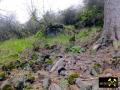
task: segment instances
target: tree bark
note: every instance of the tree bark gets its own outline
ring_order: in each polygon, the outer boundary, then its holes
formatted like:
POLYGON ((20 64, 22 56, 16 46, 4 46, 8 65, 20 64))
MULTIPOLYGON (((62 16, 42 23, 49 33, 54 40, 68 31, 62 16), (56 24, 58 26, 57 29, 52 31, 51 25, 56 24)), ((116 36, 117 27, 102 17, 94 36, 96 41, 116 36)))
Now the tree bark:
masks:
POLYGON ((104 30, 106 34, 110 39, 115 40, 120 40, 120 0, 105 0, 104 15, 104 30))
POLYGON ((118 46, 116 42, 118 42, 120 39, 120 0, 103 0, 105 1, 104 6, 104 21, 103 32, 101 38, 99 39, 97 43, 101 44, 101 43, 105 42, 105 44, 107 40, 112 40, 114 48, 117 49, 118 49, 118 46))

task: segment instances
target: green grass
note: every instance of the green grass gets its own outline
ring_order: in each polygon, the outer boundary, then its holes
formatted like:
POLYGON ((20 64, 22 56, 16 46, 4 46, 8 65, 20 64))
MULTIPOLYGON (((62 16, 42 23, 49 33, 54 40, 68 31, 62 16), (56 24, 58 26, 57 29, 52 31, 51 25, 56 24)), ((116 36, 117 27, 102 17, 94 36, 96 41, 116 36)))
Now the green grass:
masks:
POLYGON ((89 40, 91 40, 94 36, 98 35, 100 28, 101 27, 94 27, 90 28, 85 28, 80 31, 82 32, 79 32, 76 36, 76 38, 82 42, 89 40))
MULTIPOLYGON (((45 44, 49 44, 51 45, 56 44, 63 45, 67 45, 69 44, 69 40, 72 36, 65 34, 61 34, 57 36, 53 37, 49 37, 45 38, 41 32, 38 32, 34 37, 30 37, 22 39, 13 39, 2 42, 0 42, 0 63, 3 63, 13 61, 19 59, 19 56, 18 56, 20 52, 21 52, 26 48, 31 48, 33 47, 33 43, 36 41, 37 43, 40 39, 40 41, 39 45, 44 46, 45 44)), ((93 28, 89 29, 91 28, 86 28, 81 30, 76 36, 77 40, 84 41, 90 40, 94 35, 96 35, 98 29, 99 31, 99 28, 97 27, 95 28, 94 26, 93 28)))
POLYGON ((37 39, 33 37, 28 37, 30 38, 18 39, 13 39, 5 41, 0 44, 0 63, 3 63, 15 60, 19 59, 18 58, 19 53, 21 52, 26 48, 32 48, 32 46, 33 42, 37 39))
POLYGON ((63 45, 69 43, 70 36, 62 34, 59 35, 55 37, 48 37, 46 40, 47 43, 51 45, 54 44, 62 44, 63 45))

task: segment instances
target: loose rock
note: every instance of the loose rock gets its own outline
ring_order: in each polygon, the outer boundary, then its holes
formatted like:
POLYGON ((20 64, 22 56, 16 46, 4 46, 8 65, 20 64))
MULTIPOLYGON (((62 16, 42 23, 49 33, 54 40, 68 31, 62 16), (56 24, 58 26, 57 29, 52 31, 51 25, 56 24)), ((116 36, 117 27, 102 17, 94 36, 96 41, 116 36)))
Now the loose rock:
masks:
POLYGON ((49 90, 62 90, 60 86, 54 83, 52 83, 49 88, 49 90))

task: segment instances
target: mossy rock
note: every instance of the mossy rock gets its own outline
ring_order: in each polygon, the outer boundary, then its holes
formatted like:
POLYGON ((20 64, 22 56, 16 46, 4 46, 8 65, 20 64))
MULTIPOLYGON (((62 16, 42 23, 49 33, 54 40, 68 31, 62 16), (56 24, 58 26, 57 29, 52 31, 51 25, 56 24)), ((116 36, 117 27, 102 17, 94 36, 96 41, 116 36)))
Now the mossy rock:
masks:
POLYGON ((2 66, 3 70, 6 71, 10 71, 16 68, 16 66, 14 62, 9 62, 11 63, 7 63, 2 66))
POLYGON ((31 60, 31 58, 33 54, 33 50, 30 48, 26 48, 28 49, 23 50, 19 56, 21 60, 31 60))
POLYGON ((6 77, 5 72, 1 71, 0 72, 0 81, 5 79, 6 77))
POLYGON ((25 86, 23 90, 33 90, 32 86, 25 86))
POLYGON ((33 83, 35 81, 35 77, 31 74, 33 73, 29 73, 28 75, 27 73, 27 80, 26 81, 30 83, 33 83))
POLYGON ((98 63, 96 63, 96 65, 95 63, 91 69, 90 74, 96 76, 100 74, 101 72, 102 74, 102 66, 98 63))
POLYGON ((75 84, 75 81, 77 77, 78 79, 79 75, 78 73, 74 73, 70 75, 66 78, 69 84, 71 85, 75 84))
POLYGON ((7 84, 4 86, 3 87, 1 90, 14 90, 12 86, 13 85, 7 84))

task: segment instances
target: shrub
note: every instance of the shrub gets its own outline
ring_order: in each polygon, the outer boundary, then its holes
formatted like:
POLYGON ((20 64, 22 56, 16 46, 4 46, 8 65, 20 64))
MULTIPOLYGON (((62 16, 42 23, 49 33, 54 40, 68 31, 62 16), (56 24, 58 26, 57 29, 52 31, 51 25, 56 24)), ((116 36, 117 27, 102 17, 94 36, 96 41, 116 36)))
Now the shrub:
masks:
POLYGON ((99 68, 100 66, 101 68, 101 65, 97 63, 98 64, 94 64, 93 67, 95 69, 99 68))
POLYGON ((78 73, 74 73, 70 75, 66 78, 68 81, 68 83, 72 85, 75 84, 75 79, 79 77, 79 74, 78 73))
POLYGON ((80 53, 85 51, 85 49, 78 46, 72 46, 74 47, 70 47, 66 48, 66 51, 69 52, 76 53, 80 53))
POLYGON ((44 45, 45 50, 46 49, 50 49, 50 43, 49 45, 48 43, 44 45))
POLYGON ((40 38, 44 37, 44 35, 42 31, 38 31, 40 32, 37 32, 35 36, 36 38, 40 38))
POLYGON ((38 59, 38 55, 34 52, 31 57, 32 60, 37 60, 38 59))
POLYGON ((29 90, 33 89, 31 85, 27 84, 28 85, 25 85, 23 90, 29 90))
POLYGON ((45 61, 45 64, 52 65, 53 63, 54 62, 50 59, 49 59, 45 61))

